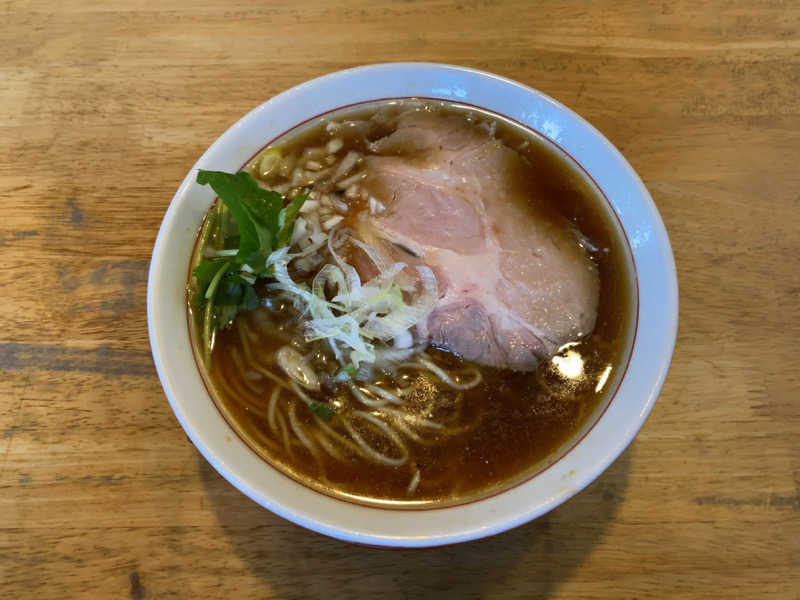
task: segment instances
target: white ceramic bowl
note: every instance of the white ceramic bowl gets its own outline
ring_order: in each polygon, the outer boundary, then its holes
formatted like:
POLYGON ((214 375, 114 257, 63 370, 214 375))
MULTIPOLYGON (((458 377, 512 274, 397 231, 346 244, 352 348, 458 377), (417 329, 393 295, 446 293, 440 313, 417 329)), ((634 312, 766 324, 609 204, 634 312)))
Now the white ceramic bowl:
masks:
POLYGON ((542 515, 580 491, 611 464, 636 435, 656 400, 669 366, 677 330, 677 281, 673 257, 664 225, 644 185, 617 149, 581 117, 542 93, 508 79, 467 68, 427 63, 399 63, 367 66, 334 73, 300 85, 269 100, 236 122, 207 150, 183 180, 165 215, 155 245, 148 279, 148 311, 149 333, 155 364, 172 409, 197 448, 226 479, 259 504, 296 523, 323 534, 352 542, 381 546, 420 547, 454 543, 499 533, 542 515), (292 127, 318 115, 348 105, 380 98, 426 97, 472 104, 508 117, 544 135, 570 154, 598 184, 612 205, 629 240, 639 282, 638 326, 628 368, 612 400, 599 418, 557 461, 530 479, 495 496, 462 505, 424 510, 396 510, 363 506, 335 499, 307 488, 268 465, 243 443, 222 417, 205 389, 193 357, 187 325, 185 291, 190 255, 203 214, 215 198, 210 188, 195 183, 197 168, 236 171, 265 144, 292 127))

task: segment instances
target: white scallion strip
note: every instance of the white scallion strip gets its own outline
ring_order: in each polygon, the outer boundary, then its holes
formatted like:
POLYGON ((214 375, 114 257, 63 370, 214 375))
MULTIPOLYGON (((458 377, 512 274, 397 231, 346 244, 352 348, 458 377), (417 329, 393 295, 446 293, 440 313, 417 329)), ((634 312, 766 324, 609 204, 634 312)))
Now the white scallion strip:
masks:
POLYGON ((314 211, 320 206, 320 202, 316 200, 307 199, 303 204, 299 210, 301 214, 309 213, 314 211))
POLYGON ((339 239, 334 236, 330 236, 328 240, 328 248, 331 255, 344 274, 347 283, 348 289, 351 294, 358 293, 361 288, 361 281, 355 268, 350 265, 343 260, 336 251, 334 245, 339 239))
POLYGON ((332 217, 325 221, 322 225, 323 229, 327 230, 331 229, 340 223, 341 223, 344 217, 340 215, 337 215, 332 217))
POLYGON ((410 305, 403 305, 400 309, 381 316, 371 316, 362 329, 365 336, 386 341, 390 340, 402 332, 408 330, 421 320, 429 315, 438 300, 438 292, 436 279, 431 269, 426 266, 417 266, 417 270, 420 276, 422 284, 422 292, 414 303, 410 305))
POLYGON ((308 148, 305 148, 302 154, 302 157, 308 159, 316 159, 320 158, 326 154, 325 148, 321 147, 312 147, 308 148))
POLYGON ((359 182, 366 176, 366 172, 362 171, 343 179, 336 184, 336 188, 340 190, 345 190, 354 186, 359 182))
POLYGON ((350 151, 345 156, 335 171, 332 179, 336 181, 347 174, 356 164, 361 157, 360 154, 354 151, 350 151))
MULTIPOLYGON (((307 232, 307 226, 306 221, 302 217, 298 216, 295 221, 295 222, 290 242, 291 246, 298 244, 300 240, 304 238, 307 232)), ((302 213, 302 206, 301 211, 302 213)))
POLYGON ((395 348, 402 349, 407 348, 413 345, 413 337, 409 331, 407 330, 400 333, 394 337, 393 341, 393 345, 395 348))
MULTIPOLYGON (((351 239, 372 261, 378 270, 378 275, 366 283, 362 283, 357 271, 336 252, 343 246, 347 230, 338 230, 329 235, 319 231, 307 237, 308 226, 319 227, 318 222, 310 218, 301 224, 305 231, 297 242, 303 251, 291 254, 286 247, 271 254, 266 265, 272 267, 276 281, 268 287, 288 293, 294 305, 306 315, 306 340, 311 341, 327 339, 338 361, 345 366, 352 365, 358 370, 361 363, 374 364, 390 364, 408 359, 416 350, 410 330, 429 315, 438 299, 437 283, 432 271, 426 266, 417 267, 421 286, 420 292, 414 286, 411 301, 407 302, 399 285, 394 281, 403 275, 404 263, 390 263, 372 246, 351 239), (315 246, 319 248, 325 243, 334 262, 323 266, 314 279, 311 286, 295 283, 288 274, 288 263, 299 257, 295 267, 306 272, 312 267, 304 262, 319 256, 310 253, 315 246), (394 343, 395 348, 375 350, 375 340, 394 343)), ((391 400, 385 397, 373 400, 362 394, 370 406, 382 405, 391 400)), ((321 228, 328 228, 329 220, 321 228)), ((340 221, 342 216, 332 217, 340 221)))
POLYGON ((412 356, 422 350, 422 346, 419 345, 406 348, 381 348, 376 351, 376 364, 381 367, 385 367, 391 365, 397 365, 407 360, 412 356))
POLYGON ((340 269, 333 265, 327 263, 317 274, 312 283, 312 292, 320 298, 324 298, 326 285, 330 285, 337 290, 345 290, 347 285, 340 269))
POLYGON ((375 215, 379 214, 385 211, 385 206, 381 202, 374 198, 375 197, 370 196, 368 201, 370 214, 375 215))
MULTIPOLYGON (((387 270, 386 262, 383 256, 372 246, 366 244, 356 239, 352 239, 351 242, 367 254, 368 258, 373 262, 378 270, 382 273, 387 270)), ((403 263, 397 263, 400 264, 406 265, 403 263)))
POLYGON ((334 138, 329 141, 326 146, 326 151, 330 154, 334 154, 342 148, 344 144, 343 140, 340 138, 334 138))

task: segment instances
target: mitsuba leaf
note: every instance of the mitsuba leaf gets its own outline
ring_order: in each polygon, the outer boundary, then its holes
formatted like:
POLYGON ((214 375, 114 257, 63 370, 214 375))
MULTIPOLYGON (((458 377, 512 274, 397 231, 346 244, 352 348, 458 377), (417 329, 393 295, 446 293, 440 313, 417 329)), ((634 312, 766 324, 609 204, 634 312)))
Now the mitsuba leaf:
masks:
POLYGON ((201 283, 206 285, 210 283, 220 266, 222 260, 206 260, 197 265, 192 272, 193 276, 201 283))
POLYGON ((205 300, 212 300, 217 291, 222 280, 230 267, 230 261, 221 261, 214 263, 217 268, 216 272, 206 288, 205 295, 205 300))
POLYGON ((279 212, 279 229, 277 235, 277 239, 276 248, 280 248, 288 244, 291 239, 295 220, 298 213, 303 204, 308 197, 309 191, 297 196, 284 208, 279 212))
POLYGON ((237 304, 217 304, 215 308, 217 329, 222 329, 228 326, 239 312, 237 304))
MULTIPOLYGON (((276 192, 262 189, 247 172, 234 173, 200 170, 197 175, 197 182, 202 185, 210 185, 229 212, 224 212, 217 235, 222 234, 224 250, 236 250, 235 258, 204 260, 192 271, 197 284, 192 289, 198 292, 192 298, 193 307, 205 307, 208 322, 214 330, 227 327, 240 312, 256 309, 261 301, 252 284, 254 277, 270 277, 273 269, 267 269, 266 260, 272 252, 290 242, 296 216, 309 193, 301 194, 283 208, 283 196, 276 192)), ((321 403, 315 414, 327 420, 336 412, 330 407, 321 403)))
POLYGON ((258 306, 260 302, 260 299, 251 285, 247 285, 244 289, 243 297, 240 303, 240 311, 255 310, 258 306))
POLYGON ((216 309, 218 328, 223 328, 230 324, 237 315, 241 312, 256 309, 260 303, 260 299, 251 285, 244 283, 228 282, 217 292, 216 299, 217 302, 216 309))
POLYGON ((269 228, 271 232, 277 232, 281 226, 279 222, 283 204, 283 196, 277 192, 265 190, 259 187, 253 178, 245 173, 241 173, 249 177, 258 190, 258 195, 249 197, 245 200, 254 217, 269 228))
POLYGON ((248 173, 242 172, 234 174, 217 171, 200 170, 196 178, 198 183, 211 186, 230 211, 239 229, 239 247, 235 262, 242 264, 247 263, 257 270, 262 270, 261 259, 265 261, 274 248, 276 235, 279 229, 279 219, 282 207, 282 196, 276 192, 263 190, 248 173))
POLYGON ((244 293, 243 290, 243 284, 235 281, 231 281, 229 276, 221 284, 214 300, 219 304, 226 304, 237 305, 240 303, 244 293))
POLYGON ((240 243, 240 249, 236 258, 238 262, 250 265, 256 273, 260 273, 266 268, 266 261, 272 250, 275 237, 268 227, 255 220, 253 222, 253 228, 257 236, 258 243, 256 249, 248 254, 243 255, 242 251, 243 243, 240 243))

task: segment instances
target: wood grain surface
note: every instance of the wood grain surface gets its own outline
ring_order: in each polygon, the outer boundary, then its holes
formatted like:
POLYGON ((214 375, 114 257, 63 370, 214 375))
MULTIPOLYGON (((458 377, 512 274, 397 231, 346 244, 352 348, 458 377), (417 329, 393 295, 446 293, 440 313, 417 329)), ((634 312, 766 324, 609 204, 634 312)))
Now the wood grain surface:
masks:
POLYGON ((800 3, 779 1, 592 2, 320 0, 292 2, 0 1, 0 257, 0 596, 4 598, 595 598, 800 598, 800 376, 798 370, 800 287, 800 3), (659 401, 637 439, 614 465, 580 495, 535 522, 493 538, 443 549, 392 552, 354 547, 307 532, 258 507, 221 478, 194 449, 169 409, 150 357, 145 309, 146 271, 157 229, 176 187, 205 148, 232 123, 265 99, 309 78, 357 64, 400 60, 432 60, 487 69, 543 90, 584 116, 622 150, 651 191, 672 239, 680 282, 680 330, 672 367, 659 401))

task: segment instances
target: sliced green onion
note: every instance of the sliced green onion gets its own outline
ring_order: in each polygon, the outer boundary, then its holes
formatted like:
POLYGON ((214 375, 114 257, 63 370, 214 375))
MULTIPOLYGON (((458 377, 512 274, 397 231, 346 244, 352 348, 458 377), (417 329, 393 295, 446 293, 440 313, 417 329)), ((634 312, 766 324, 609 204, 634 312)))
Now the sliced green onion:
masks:
POLYGON ((218 216, 216 211, 210 211, 205 218, 199 238, 198 247, 203 248, 207 245, 209 238, 215 234, 218 221, 218 216))
POLYGON ((215 332, 215 327, 213 326, 214 312, 213 313, 214 303, 211 299, 206 302, 203 319, 203 344, 205 361, 206 365, 210 365, 211 352, 213 348, 215 332))
POLYGON ((238 253, 238 249, 234 249, 218 250, 211 248, 206 247, 203 252, 205 256, 210 258, 225 257, 229 257, 234 256, 238 253))
POLYGON ((395 280, 407 265, 403 263, 386 264, 375 252, 369 253, 379 270, 378 276, 363 284, 355 269, 337 255, 329 239, 329 251, 337 264, 326 264, 314 278, 311 288, 297 284, 289 277, 287 266, 297 255, 289 254, 286 248, 273 252, 266 262, 272 269, 277 282, 269 287, 291 293, 309 318, 306 322, 306 340, 310 342, 327 339, 337 359, 342 364, 351 363, 356 370, 361 362, 374 363, 377 357, 374 344, 377 339, 385 343, 398 337, 411 346, 410 329, 429 315, 438 299, 437 283, 433 272, 426 266, 417 266, 421 287, 408 304, 404 299, 403 292, 395 280), (334 296, 330 301, 325 295, 326 287, 333 288, 334 296))
POLYGON ((230 266, 230 262, 226 261, 220 268, 216 273, 209 284, 205 294, 205 300, 211 300, 216 292, 218 286, 221 279, 230 266))
POLYGON ((280 164, 282 156, 280 150, 277 148, 270 148, 264 152, 258 162, 258 174, 260 178, 264 179, 268 177, 280 164))

